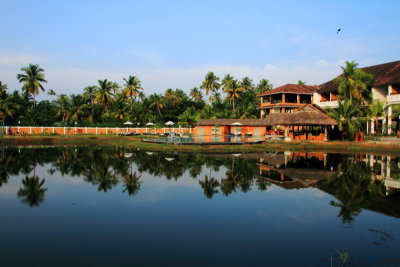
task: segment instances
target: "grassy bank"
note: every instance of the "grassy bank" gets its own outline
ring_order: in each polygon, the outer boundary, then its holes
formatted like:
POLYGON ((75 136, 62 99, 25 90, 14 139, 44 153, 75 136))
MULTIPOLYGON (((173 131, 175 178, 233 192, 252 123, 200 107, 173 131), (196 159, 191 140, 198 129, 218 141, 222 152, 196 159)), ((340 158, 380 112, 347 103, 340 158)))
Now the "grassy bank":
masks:
POLYGON ((106 136, 76 135, 70 136, 31 136, 27 137, 13 136, 6 136, 0 139, 0 145, 36 146, 47 145, 51 146, 74 145, 94 145, 107 146, 122 145, 134 148, 162 151, 176 151, 198 153, 222 153, 245 152, 282 151, 320 151, 325 152, 348 153, 369 152, 375 154, 387 154, 400 156, 400 142, 358 142, 336 141, 329 142, 299 141, 285 142, 281 141, 267 142, 262 144, 250 145, 225 145, 209 146, 158 144, 144 143, 140 141, 145 136, 137 137, 131 137, 110 135, 106 136))

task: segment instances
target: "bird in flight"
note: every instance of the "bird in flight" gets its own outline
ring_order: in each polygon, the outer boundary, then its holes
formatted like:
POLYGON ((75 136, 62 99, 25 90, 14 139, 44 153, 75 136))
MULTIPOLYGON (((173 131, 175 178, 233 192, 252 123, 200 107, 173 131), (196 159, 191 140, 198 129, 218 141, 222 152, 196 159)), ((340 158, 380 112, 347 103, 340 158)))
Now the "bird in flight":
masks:
POLYGON ((341 30, 340 27, 337 31, 337 35, 341 30))

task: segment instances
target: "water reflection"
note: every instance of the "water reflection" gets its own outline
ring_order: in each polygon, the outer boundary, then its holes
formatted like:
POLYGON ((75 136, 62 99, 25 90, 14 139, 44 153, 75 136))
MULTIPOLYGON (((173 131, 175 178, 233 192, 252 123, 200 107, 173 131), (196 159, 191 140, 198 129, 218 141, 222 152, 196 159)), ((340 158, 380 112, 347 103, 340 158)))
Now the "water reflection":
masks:
POLYGON ((160 152, 146 152, 129 149, 125 147, 66 147, 44 148, 23 148, 19 149, 10 147, 5 149, 4 157, 0 157, 0 187, 7 183, 11 177, 23 174, 25 177, 17 194, 21 201, 31 207, 38 206, 45 201, 45 195, 48 190, 45 186, 45 178, 35 174, 35 167, 39 165, 50 164, 47 174, 51 176, 57 172, 64 176, 80 177, 85 181, 95 186, 99 192, 107 192, 118 185, 122 185, 122 192, 131 196, 139 195, 143 181, 142 173, 146 172, 156 177, 177 181, 187 172, 193 179, 197 179, 197 184, 203 191, 205 197, 211 199, 217 194, 228 196, 234 193, 255 190, 265 191, 273 185, 286 189, 316 188, 334 196, 335 200, 330 201, 330 205, 338 208, 338 215, 344 223, 352 223, 364 208, 385 213, 400 218, 399 198, 396 193, 400 185, 400 163, 399 158, 387 156, 330 154, 322 153, 267 152, 263 153, 229 154, 198 155, 194 154, 172 154, 160 152))

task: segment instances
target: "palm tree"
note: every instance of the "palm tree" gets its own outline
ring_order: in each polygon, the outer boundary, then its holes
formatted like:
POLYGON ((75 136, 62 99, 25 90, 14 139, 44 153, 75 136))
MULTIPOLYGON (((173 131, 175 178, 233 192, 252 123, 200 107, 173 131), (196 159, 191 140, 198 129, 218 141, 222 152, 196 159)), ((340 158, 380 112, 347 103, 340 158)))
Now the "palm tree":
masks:
POLYGON ((54 95, 55 97, 56 93, 53 89, 50 89, 47 94, 50 95, 51 99, 52 102, 54 100, 52 99, 54 95))
POLYGON ((69 97, 64 94, 60 94, 62 95, 58 95, 57 99, 55 101, 56 111, 56 115, 59 119, 61 117, 63 125, 64 125, 67 120, 69 119, 70 111, 70 101, 69 97))
POLYGON ((12 119, 14 112, 20 108, 20 106, 18 103, 14 103, 5 90, 1 91, 0 92, 0 121, 4 121, 8 118, 12 119))
POLYGON ((337 85, 338 83, 339 98, 344 99, 353 99, 361 103, 371 100, 371 92, 367 89, 369 85, 373 82, 373 75, 369 74, 358 68, 357 69, 358 64, 352 60, 352 62, 346 61, 346 67, 341 67, 343 71, 343 74, 333 80, 337 85))
POLYGON ((203 95, 202 94, 200 90, 196 87, 195 87, 193 88, 192 88, 190 92, 190 96, 194 101, 198 101, 202 100, 203 95))
POLYGON ((161 119, 163 120, 163 117, 161 111, 164 107, 164 102, 162 96, 158 94, 151 94, 148 99, 150 102, 150 103, 149 107, 157 110, 159 114, 161 119))
POLYGON ((303 80, 298 80, 297 83, 299 85, 306 85, 306 82, 302 81, 303 80))
POLYGON ((111 91, 115 88, 115 84, 112 82, 106 79, 104 80, 98 80, 98 86, 96 86, 95 99, 96 102, 103 104, 106 110, 106 113, 108 113, 109 102, 111 101, 113 95, 114 95, 111 91))
POLYGON ((221 86, 224 91, 228 83, 234 79, 233 76, 229 75, 231 74, 226 74, 222 80, 221 82, 221 86))
POLYGON ((371 104, 368 107, 367 111, 368 117, 371 117, 374 121, 375 127, 375 131, 378 131, 378 118, 381 117, 385 116, 385 113, 387 109, 385 102, 377 100, 373 100, 371 104))
POLYGON ((342 131, 342 138, 352 138, 354 131, 359 125, 360 121, 358 117, 361 113, 358 107, 352 104, 352 102, 349 98, 345 100, 339 101, 339 108, 335 109, 328 107, 327 110, 327 115, 336 120, 338 124, 338 128, 341 133, 342 131))
POLYGON ((186 124, 191 127, 194 127, 197 121, 196 111, 194 107, 188 107, 178 118, 179 122, 186 124))
POLYGON ((227 94, 227 99, 231 101, 232 101, 233 109, 233 113, 235 113, 235 99, 240 98, 241 93, 244 89, 241 85, 237 80, 229 80, 225 86, 224 85, 224 90, 227 94))
POLYGON ((45 90, 41 83, 47 82, 45 79, 44 70, 41 68, 36 64, 30 64, 28 65, 30 66, 21 68, 20 70, 24 72, 23 74, 19 74, 18 73, 17 78, 20 83, 24 83, 23 85, 23 89, 27 94, 31 94, 33 96, 34 100, 34 105, 35 103, 35 95, 39 94, 39 88, 44 92, 45 90))
POLYGON ((208 95, 210 91, 214 93, 215 92, 220 88, 220 84, 218 83, 219 79, 219 78, 215 76, 213 72, 208 72, 206 76, 205 75, 205 79, 200 87, 200 89, 202 89, 206 90, 206 95, 208 95))
POLYGON ((94 108, 95 100, 96 86, 88 86, 84 88, 84 89, 83 97, 85 98, 87 102, 90 106, 91 114, 89 117, 89 121, 92 122, 93 122, 94 118, 94 108))
POLYGON ((130 97, 131 99, 131 114, 132 116, 132 111, 134 99, 136 99, 138 95, 139 91, 144 89, 141 86, 141 82, 138 77, 129 75, 128 79, 123 79, 125 82, 123 91, 122 91, 125 97, 130 97))
POLYGON ((85 114, 87 109, 87 105, 83 96, 81 95, 76 95, 72 94, 71 97, 71 101, 69 117, 70 121, 72 121, 76 122, 81 121, 85 118, 85 114))
POLYGON ((3 91, 7 90, 8 88, 7 84, 3 84, 1 80, 0 82, 0 92, 3 91))
POLYGON ((241 82, 242 88, 243 86, 244 91, 250 91, 254 89, 253 81, 248 77, 244 77, 241 82))
POLYGON ((268 82, 270 81, 266 79, 262 79, 256 87, 257 94, 258 94, 271 90, 273 87, 273 85, 268 82))

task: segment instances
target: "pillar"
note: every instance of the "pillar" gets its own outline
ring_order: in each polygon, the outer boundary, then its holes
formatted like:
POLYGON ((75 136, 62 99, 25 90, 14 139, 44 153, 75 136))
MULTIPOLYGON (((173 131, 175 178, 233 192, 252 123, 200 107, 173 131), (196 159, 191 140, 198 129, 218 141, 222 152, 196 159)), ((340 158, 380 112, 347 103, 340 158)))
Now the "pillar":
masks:
POLYGON ((386 158, 386 178, 391 178, 391 173, 390 164, 391 158, 392 157, 388 156, 386 158))
POLYGON ((285 94, 283 92, 282 97, 282 103, 285 103, 285 94))
POLYGON ((328 132, 327 134, 327 126, 324 126, 324 137, 323 141, 328 141, 327 136, 328 132))
POLYGON ((370 122, 370 133, 373 134, 375 133, 374 124, 375 126, 374 120, 373 118, 370 122))
POLYGON ((392 106, 390 106, 392 105, 388 106, 388 110, 387 113, 388 117, 387 126, 387 133, 390 135, 392 131, 391 127, 392 121, 391 122, 392 110, 392 106))

